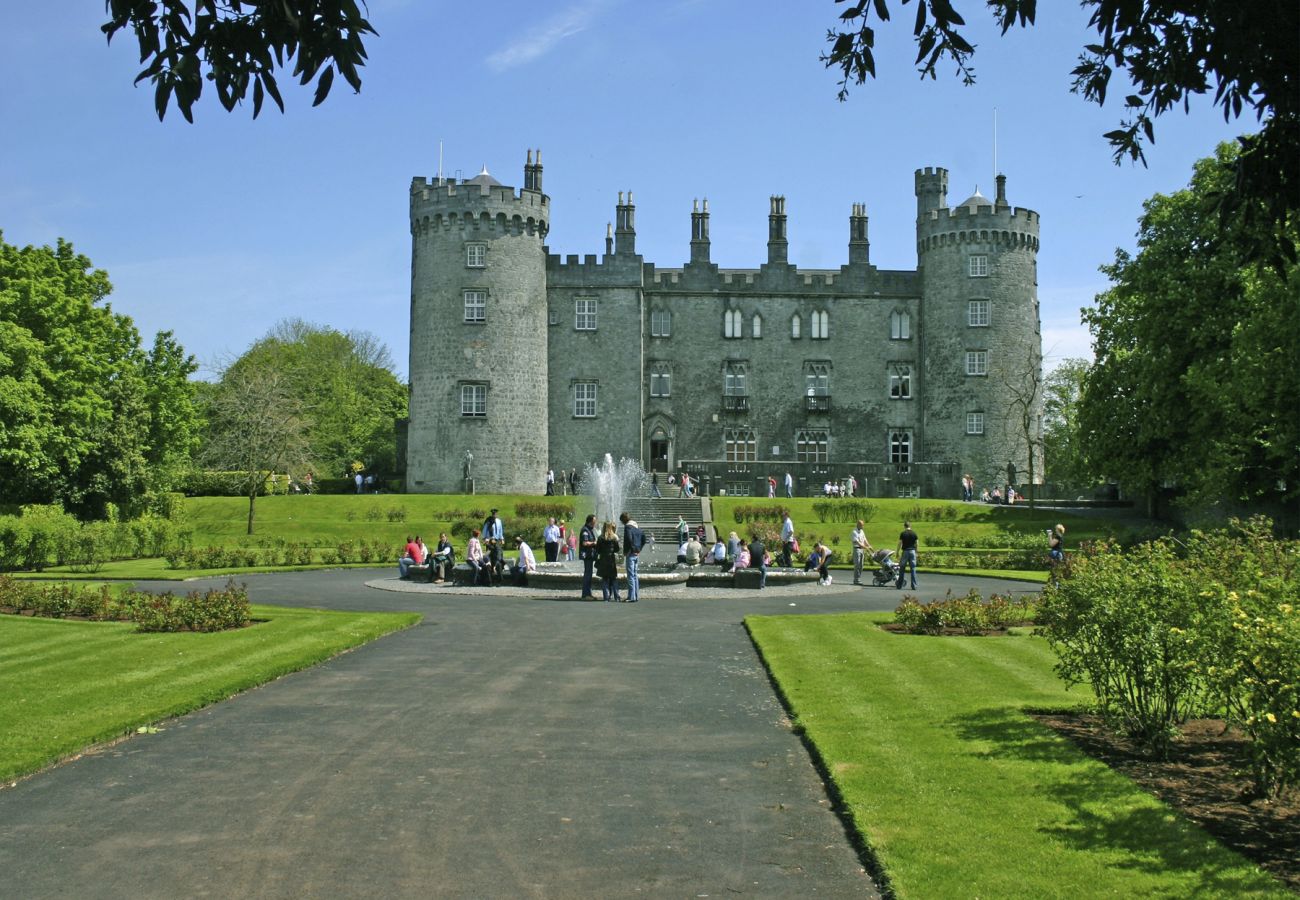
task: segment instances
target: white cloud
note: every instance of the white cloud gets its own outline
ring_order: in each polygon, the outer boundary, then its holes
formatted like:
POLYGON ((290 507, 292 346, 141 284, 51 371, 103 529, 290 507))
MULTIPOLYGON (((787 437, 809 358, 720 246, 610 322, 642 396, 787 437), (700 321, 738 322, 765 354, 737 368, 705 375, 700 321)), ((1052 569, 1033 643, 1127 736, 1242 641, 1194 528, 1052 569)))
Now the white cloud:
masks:
POLYGON ((608 0, 583 0, 555 14, 488 56, 486 62, 494 70, 499 72, 531 62, 545 55, 563 40, 586 29, 601 7, 607 5, 608 0))

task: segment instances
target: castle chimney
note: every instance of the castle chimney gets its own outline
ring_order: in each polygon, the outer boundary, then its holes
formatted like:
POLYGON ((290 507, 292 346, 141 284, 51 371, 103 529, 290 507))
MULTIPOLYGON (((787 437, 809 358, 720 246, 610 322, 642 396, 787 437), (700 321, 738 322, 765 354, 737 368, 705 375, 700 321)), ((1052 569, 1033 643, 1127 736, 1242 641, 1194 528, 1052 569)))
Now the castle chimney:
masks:
POLYGON ((624 200, 624 193, 619 191, 619 201, 616 208, 615 231, 615 255, 635 254, 635 208, 631 190, 626 193, 626 204, 624 200))
POLYGON ((607 223, 607 231, 605 239, 605 253, 607 256, 613 254, 614 250, 614 236, 612 223, 607 223))
POLYGON ((865 203, 854 203, 850 217, 849 264, 867 266, 869 262, 868 220, 865 203))
POLYGON ((528 151, 524 171, 524 190, 542 192, 542 175, 541 152, 539 148, 536 152, 536 162, 534 162, 532 149, 528 151))
POLYGON ((996 178, 995 208, 1001 209, 1008 206, 1006 198, 1006 176, 1000 173, 996 178))
POLYGON ((690 263, 695 264, 708 264, 710 259, 709 217, 707 197, 703 202, 703 208, 701 212, 699 201, 695 201, 691 217, 691 224, 690 263))
POLYGON ((774 195, 770 199, 768 258, 769 265, 788 265, 787 217, 785 211, 785 197, 774 195))

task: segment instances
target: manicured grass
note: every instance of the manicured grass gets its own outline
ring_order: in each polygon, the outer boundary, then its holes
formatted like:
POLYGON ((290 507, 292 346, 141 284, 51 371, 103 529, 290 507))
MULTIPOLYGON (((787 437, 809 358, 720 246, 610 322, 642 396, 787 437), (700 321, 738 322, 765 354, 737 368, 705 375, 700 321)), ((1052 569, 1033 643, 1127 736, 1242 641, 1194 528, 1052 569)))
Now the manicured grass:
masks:
POLYGON ((246 534, 247 498, 199 497, 186 499, 186 523, 194 529, 195 545, 256 542, 258 538, 281 538, 290 541, 328 545, 351 539, 381 539, 393 544, 395 552, 404 542, 406 535, 421 534, 431 546, 436 541, 438 532, 447 529, 452 521, 471 512, 481 513, 476 517, 480 522, 490 508, 499 507, 508 533, 516 502, 544 502, 571 503, 580 511, 590 502, 584 497, 545 497, 533 495, 457 495, 393 494, 389 495, 290 495, 258 498, 256 505, 255 534, 251 540, 246 534), (389 513, 399 511, 406 516, 404 521, 389 521, 389 513))
POLYGON ((74 572, 69 566, 50 566, 41 572, 6 573, 12 578, 37 580, 48 579, 75 581, 132 580, 168 580, 181 581, 194 578, 231 577, 238 578, 249 574, 351 568, 370 568, 391 566, 395 571, 397 552, 395 547, 392 560, 364 563, 299 566, 261 566, 226 569, 174 569, 169 567, 166 559, 162 557, 109 561, 93 572, 74 572))
POLYGON ((97 742, 112 739, 171 716, 190 711, 283 675, 309 666, 421 619, 417 613, 351 613, 255 606, 252 615, 268 621, 234 631, 205 634, 141 634, 129 623, 97 623, 0 615, 0 780, 31 772, 97 742))
MULTIPOLYGON (((940 500, 908 500, 889 498, 865 498, 875 506, 875 513, 865 527, 868 538, 876 547, 895 547, 905 519, 918 507, 950 510, 953 518, 945 521, 913 520, 912 525, 918 535, 922 552, 926 551, 928 538, 986 538, 1016 534, 1045 535, 1046 530, 1059 523, 1067 527, 1067 547, 1072 548, 1080 541, 1108 537, 1151 524, 1126 510, 1115 510, 1113 516, 1080 516, 1053 509, 1030 509, 1026 506, 1001 506, 940 500)), ((814 539, 823 540, 836 549, 847 548, 853 522, 819 522, 812 506, 821 498, 768 499, 749 497, 713 497, 712 501, 715 523, 724 534, 732 529, 743 530, 733 519, 736 506, 778 504, 789 507, 801 543, 814 539), (839 548, 834 547, 832 539, 838 536, 841 541, 839 548)), ((929 545, 929 549, 953 550, 929 545)))
POLYGON ((1066 690, 1052 672, 1053 655, 1039 638, 938 638, 888 634, 874 626, 888 615, 853 614, 799 617, 751 617, 745 621, 777 683, 833 783, 852 822, 900 897, 943 897, 1214 896, 1292 896, 1276 882, 1131 783, 1023 714, 1022 708, 1074 706, 1085 698, 1066 690))

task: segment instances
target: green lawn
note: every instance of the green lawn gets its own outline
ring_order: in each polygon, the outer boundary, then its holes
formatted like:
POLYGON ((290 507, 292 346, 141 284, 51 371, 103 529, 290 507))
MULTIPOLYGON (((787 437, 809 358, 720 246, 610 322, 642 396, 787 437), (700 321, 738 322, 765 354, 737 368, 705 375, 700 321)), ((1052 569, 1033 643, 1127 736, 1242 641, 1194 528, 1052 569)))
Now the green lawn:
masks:
POLYGON ((1065 690, 1052 671, 1053 657, 1045 642, 1036 638, 939 638, 886 634, 874 626, 888 615, 854 614, 799 617, 751 617, 745 621, 791 710, 833 783, 851 820, 900 898, 1124 896, 1189 897, 1292 896, 1280 885, 1133 784, 1024 715, 1022 708, 1075 706, 1085 697, 1065 690))
MULTIPOLYGON (((516 502, 551 502, 577 504, 579 509, 585 509, 586 497, 544 497, 532 495, 461 495, 393 494, 389 495, 296 495, 264 497, 257 499, 254 542, 260 538, 282 538, 289 541, 332 545, 347 539, 383 539, 399 550, 407 535, 421 534, 431 546, 436 540, 439 531, 446 530, 452 521, 474 511, 479 522, 492 507, 499 507, 508 532, 516 502), (400 511, 405 521, 390 521, 389 514, 400 511)), ((247 498, 197 497, 186 499, 186 521, 193 528, 196 545, 247 542, 247 498)))
POLYGON ((143 634, 127 623, 97 623, 0 615, 0 780, 24 774, 73 754, 94 743, 118 737, 154 722, 204 706, 292 671, 299 670, 419 620, 418 613, 351 613, 253 606, 254 617, 269 620, 244 629, 219 633, 143 634))
POLYGON ((193 578, 233 577, 238 578, 251 574, 316 570, 324 568, 370 568, 390 566, 396 571, 397 548, 395 545, 391 560, 379 562, 301 566, 260 566, 223 569, 171 569, 165 558, 159 557, 109 561, 93 572, 76 572, 69 566, 49 566, 40 573, 30 572, 6 573, 11 577, 19 579, 44 580, 50 579, 73 581, 168 580, 181 581, 193 578))

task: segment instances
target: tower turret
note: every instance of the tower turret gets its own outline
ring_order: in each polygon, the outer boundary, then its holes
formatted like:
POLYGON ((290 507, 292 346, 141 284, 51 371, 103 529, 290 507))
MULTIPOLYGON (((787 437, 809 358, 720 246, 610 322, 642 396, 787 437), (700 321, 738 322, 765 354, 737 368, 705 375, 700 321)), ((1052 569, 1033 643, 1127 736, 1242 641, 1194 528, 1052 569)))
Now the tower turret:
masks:
MULTIPOLYGON (((1005 178, 999 177, 995 201, 978 192, 951 209, 941 206, 924 211, 946 184, 946 171, 925 169, 916 173, 918 206, 923 211, 917 222, 918 264, 923 294, 920 354, 924 381, 924 454, 930 458, 959 460, 963 469, 985 485, 1004 482, 1009 462, 1022 480, 1028 476, 1030 445, 1037 446, 1042 397, 1036 393, 1041 380, 1041 343, 1036 286, 1036 257, 1039 244, 1039 213, 1010 206, 1005 199, 1005 178), (1031 435, 1026 436, 1021 411, 1030 406, 1031 435)), ((1034 475, 1041 480, 1041 461, 1035 457, 1034 475)))
POLYGON ((501 184, 486 171, 459 183, 413 178, 410 193, 410 219, 413 245, 410 352, 410 421, 407 438, 407 490, 414 492, 459 492, 469 490, 512 493, 537 490, 539 476, 522 461, 536 461, 536 469, 543 470, 548 459, 547 379, 547 305, 544 242, 549 226, 549 197, 542 193, 540 153, 534 161, 530 152, 524 171, 526 187, 519 191, 501 184))
POLYGON ((935 210, 947 207, 948 173, 946 169, 926 167, 915 171, 915 191, 918 202, 918 220, 935 210))

